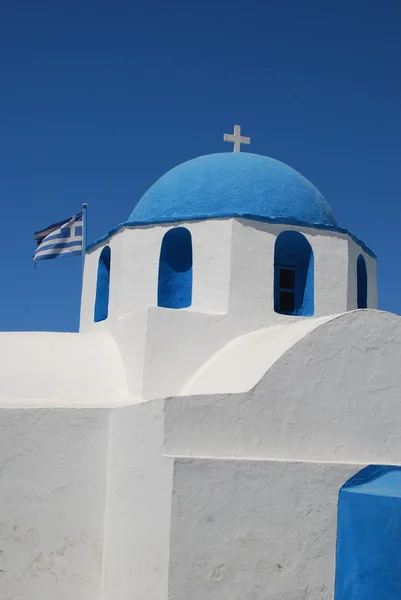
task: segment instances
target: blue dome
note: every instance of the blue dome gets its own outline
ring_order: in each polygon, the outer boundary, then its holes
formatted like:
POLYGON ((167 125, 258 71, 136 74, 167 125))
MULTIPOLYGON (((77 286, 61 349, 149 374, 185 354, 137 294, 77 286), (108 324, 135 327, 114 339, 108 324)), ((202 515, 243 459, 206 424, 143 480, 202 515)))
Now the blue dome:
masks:
POLYGON ((224 217, 245 217, 285 223, 335 227, 336 221, 329 205, 317 189, 299 173, 285 164, 274 159, 255 154, 234 152, 207 155, 193 159, 174 168, 161 177, 141 198, 129 218, 129 222, 145 222, 152 223, 224 217))

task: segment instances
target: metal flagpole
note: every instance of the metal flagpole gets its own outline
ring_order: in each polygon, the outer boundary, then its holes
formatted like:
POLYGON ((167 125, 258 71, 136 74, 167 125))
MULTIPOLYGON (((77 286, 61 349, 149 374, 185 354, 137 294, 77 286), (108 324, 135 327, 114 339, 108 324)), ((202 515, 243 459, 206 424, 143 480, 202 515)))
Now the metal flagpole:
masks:
POLYGON ((83 202, 82 209, 83 231, 82 255, 82 276, 83 276, 85 261, 86 254, 87 236, 87 212, 88 204, 83 202))

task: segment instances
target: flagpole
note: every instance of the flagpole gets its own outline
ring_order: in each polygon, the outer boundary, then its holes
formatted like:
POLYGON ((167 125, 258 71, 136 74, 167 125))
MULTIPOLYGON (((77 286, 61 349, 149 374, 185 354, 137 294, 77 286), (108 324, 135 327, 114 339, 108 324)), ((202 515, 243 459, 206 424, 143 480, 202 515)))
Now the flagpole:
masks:
POLYGON ((87 212, 88 204, 83 202, 82 209, 83 231, 82 257, 82 276, 83 276, 85 261, 86 254, 87 236, 87 212))

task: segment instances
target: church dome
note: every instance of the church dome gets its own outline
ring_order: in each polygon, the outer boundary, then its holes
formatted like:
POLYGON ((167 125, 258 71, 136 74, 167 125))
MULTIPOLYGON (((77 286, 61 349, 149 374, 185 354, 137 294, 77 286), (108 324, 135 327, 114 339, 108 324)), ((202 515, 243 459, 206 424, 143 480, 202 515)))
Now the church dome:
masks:
POLYGON ((329 205, 314 185, 299 173, 287 165, 277 160, 256 154, 231 152, 214 154, 199 157, 184 163, 174 168, 161 177, 142 197, 129 217, 129 222, 144 222, 151 223, 181 221, 212 218, 240 217, 294 224, 336 227, 336 221, 329 205))

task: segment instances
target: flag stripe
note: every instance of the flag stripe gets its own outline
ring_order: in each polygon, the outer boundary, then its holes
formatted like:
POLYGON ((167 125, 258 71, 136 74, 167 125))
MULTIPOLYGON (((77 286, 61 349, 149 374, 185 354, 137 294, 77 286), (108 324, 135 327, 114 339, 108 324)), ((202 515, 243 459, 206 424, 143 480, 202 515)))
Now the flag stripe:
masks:
MULTIPOLYGON (((45 237, 50 233, 58 229, 73 219, 75 219, 75 217, 70 217, 70 218, 51 225, 42 230, 40 230, 34 233, 34 238, 41 237, 45 237)), ((79 220, 81 219, 77 219, 75 220, 79 220)))
POLYGON ((82 213, 78 213, 78 214, 63 221, 53 224, 42 230, 40 230, 34 233, 34 239, 42 238, 46 236, 62 226, 66 225, 71 221, 77 222, 82 222, 82 213))
POLYGON ((36 258, 46 255, 51 255, 58 256, 65 253, 73 252, 78 251, 78 252, 82 251, 79 248, 75 247, 73 248, 54 250, 46 250, 36 255, 36 258))
POLYGON ((51 253, 53 254, 46 254, 38 255, 35 259, 35 260, 52 259, 61 257, 65 257, 81 255, 81 250, 73 250, 75 251, 65 252, 57 254, 51 253))
POLYGON ((64 242, 49 244, 41 245, 37 252, 40 252, 44 250, 57 249, 69 248, 75 246, 81 247, 82 245, 82 240, 75 240, 77 241, 68 242, 64 242))
POLYGON ((52 235, 50 235, 46 236, 46 242, 50 240, 58 239, 63 238, 67 238, 71 237, 71 230, 69 229, 62 229, 59 233, 52 235))
POLYGON ((54 258, 62 256, 69 256, 82 254, 83 246, 82 212, 67 220, 54 225, 34 234, 34 238, 38 241, 38 245, 34 256, 34 260, 45 258, 54 258), (76 226, 77 222, 81 225, 76 226))

